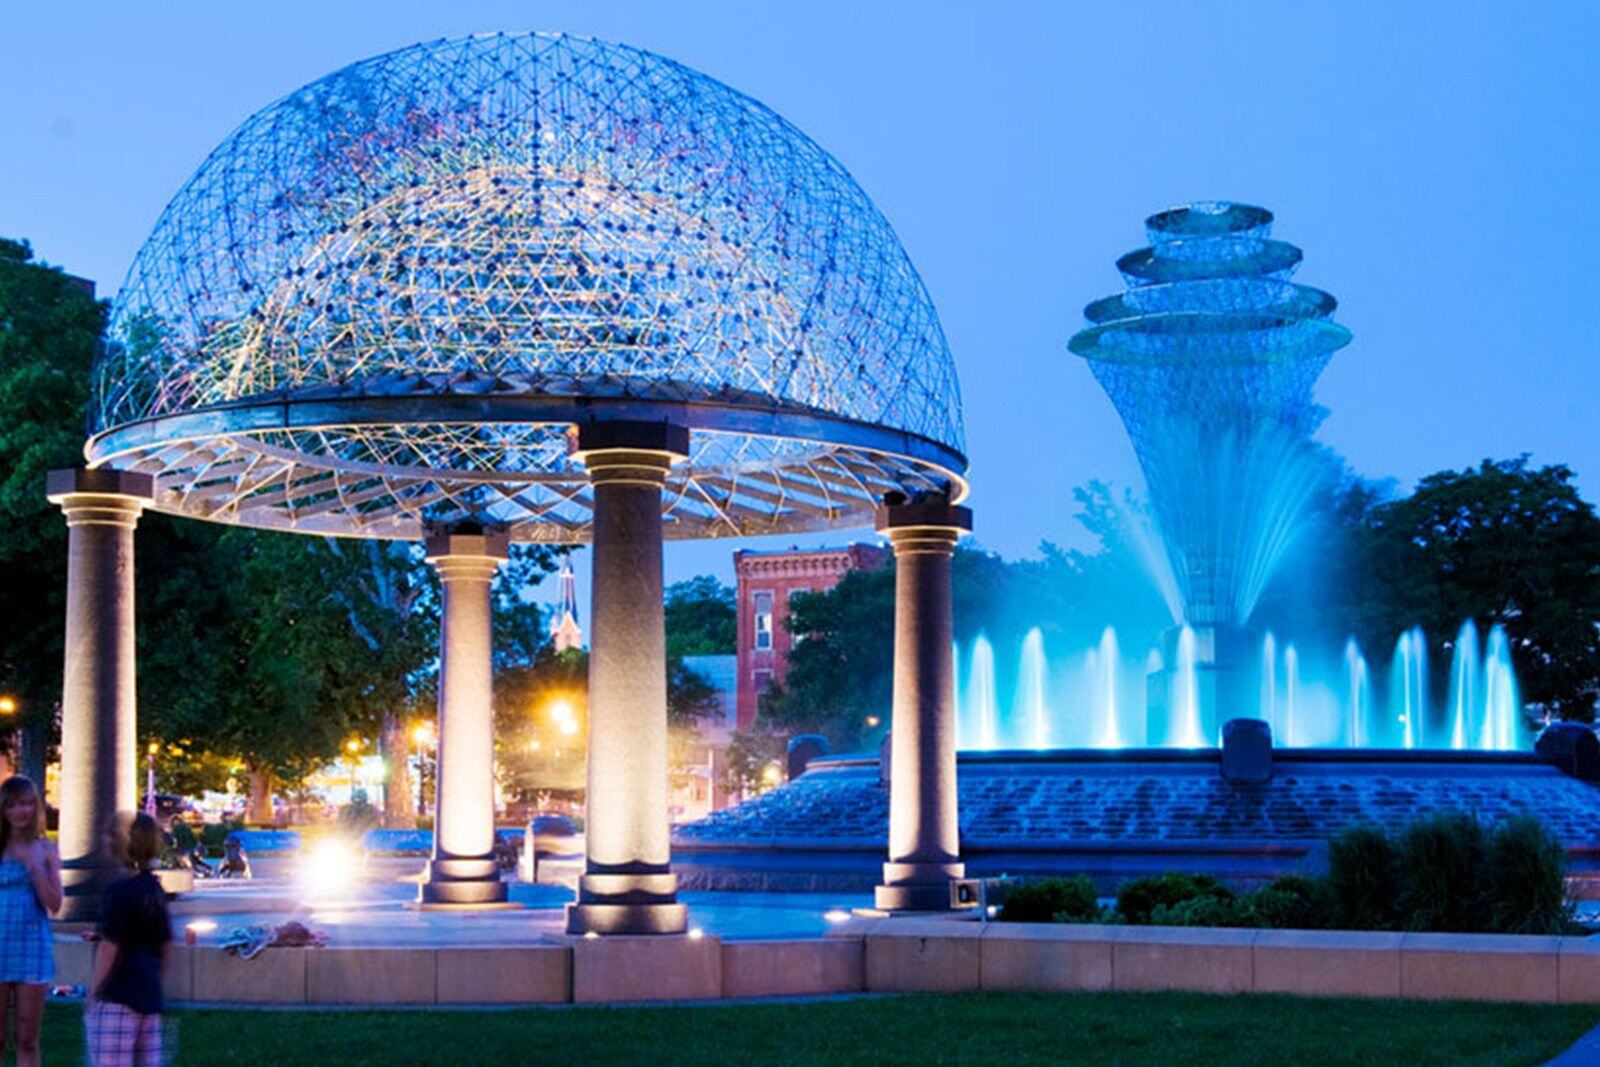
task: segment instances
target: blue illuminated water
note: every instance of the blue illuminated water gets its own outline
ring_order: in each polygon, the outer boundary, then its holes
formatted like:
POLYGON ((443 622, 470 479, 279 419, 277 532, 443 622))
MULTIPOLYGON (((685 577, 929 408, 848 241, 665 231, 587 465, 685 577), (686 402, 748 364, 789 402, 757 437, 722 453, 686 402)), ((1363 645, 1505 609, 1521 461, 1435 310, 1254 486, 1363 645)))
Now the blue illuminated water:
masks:
MULTIPOLYGON (((1449 645, 1448 687, 1441 694, 1430 687, 1427 637, 1417 628, 1401 633, 1387 663, 1372 664, 1353 637, 1334 651, 1282 640, 1271 632, 1261 636, 1258 659, 1244 669, 1259 672, 1249 691, 1259 693, 1258 707, 1224 711, 1217 721, 1238 716, 1265 718, 1277 744, 1287 746, 1513 751, 1530 747, 1533 734, 1524 716, 1506 630, 1496 624, 1482 641, 1475 623, 1467 622, 1449 645), (1386 673, 1388 686, 1373 684, 1386 673)), ((1217 744, 1217 738, 1204 735, 1196 633, 1185 626, 1177 636, 1165 730, 1152 734, 1147 697, 1148 678, 1166 666, 1157 648, 1142 656, 1126 654, 1116 630, 1107 626, 1092 648, 1051 649, 1042 630, 1034 627, 1005 655, 985 636, 957 648, 958 735, 964 750, 1155 747, 1196 748, 1217 744)))

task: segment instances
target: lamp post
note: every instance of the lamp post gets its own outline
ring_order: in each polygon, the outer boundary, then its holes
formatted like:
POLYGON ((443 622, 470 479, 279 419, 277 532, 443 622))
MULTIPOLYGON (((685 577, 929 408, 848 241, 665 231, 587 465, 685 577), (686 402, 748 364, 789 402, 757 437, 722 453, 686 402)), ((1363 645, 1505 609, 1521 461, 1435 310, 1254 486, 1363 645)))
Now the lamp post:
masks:
POLYGON ((424 810, 428 807, 425 793, 426 763, 426 750, 436 742, 436 736, 431 724, 422 721, 413 727, 411 737, 418 753, 417 801, 418 811, 424 810))
POLYGON ((146 800, 145 805, 146 814, 153 818, 156 818, 157 806, 155 788, 155 779, 154 762, 160 746, 158 741, 153 740, 148 743, 147 750, 146 800))
POLYGON ((348 803, 353 805, 356 799, 355 794, 358 782, 359 762, 359 755, 362 747, 362 743, 359 738, 351 738, 346 742, 345 749, 349 766, 349 794, 348 803))

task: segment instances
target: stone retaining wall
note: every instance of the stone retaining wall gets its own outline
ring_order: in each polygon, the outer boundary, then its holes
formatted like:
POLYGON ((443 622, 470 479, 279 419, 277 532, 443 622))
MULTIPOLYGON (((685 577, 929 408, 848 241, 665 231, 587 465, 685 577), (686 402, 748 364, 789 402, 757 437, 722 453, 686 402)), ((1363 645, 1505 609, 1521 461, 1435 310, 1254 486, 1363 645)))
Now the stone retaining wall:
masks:
MULTIPOLYGON (((724 942, 712 937, 576 939, 524 947, 268 949, 252 961, 239 960, 216 948, 175 946, 169 955, 165 990, 172 1001, 335 1005, 534 1004, 718 999, 884 992, 1179 990, 1215 993, 1282 993, 1295 995, 1600 1003, 1600 939, 1475 935, 1012 924, 899 918, 855 920, 837 927, 826 939, 724 942)), ((63 937, 56 942, 58 983, 83 985, 89 977, 92 945, 63 937)))

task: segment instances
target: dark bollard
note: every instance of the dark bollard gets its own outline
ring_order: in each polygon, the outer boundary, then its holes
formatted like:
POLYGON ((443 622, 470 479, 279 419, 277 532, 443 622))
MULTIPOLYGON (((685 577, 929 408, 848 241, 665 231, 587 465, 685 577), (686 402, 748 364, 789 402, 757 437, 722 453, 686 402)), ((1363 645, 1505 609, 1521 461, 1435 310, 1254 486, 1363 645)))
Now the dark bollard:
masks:
POLYGON ((788 741, 786 752, 786 776, 788 781, 793 781, 802 775, 813 760, 828 754, 829 746, 825 737, 817 734, 801 734, 793 737, 788 741))
POLYGON ((1270 724, 1263 720, 1244 718, 1229 719, 1224 725, 1221 761, 1221 773, 1225 780, 1237 784, 1267 783, 1272 777, 1272 738, 1270 724))
POLYGON ((1535 749, 1537 755, 1554 764, 1564 773, 1583 781, 1600 781, 1600 741, 1590 727, 1579 723, 1557 722, 1546 727, 1537 738, 1535 749))

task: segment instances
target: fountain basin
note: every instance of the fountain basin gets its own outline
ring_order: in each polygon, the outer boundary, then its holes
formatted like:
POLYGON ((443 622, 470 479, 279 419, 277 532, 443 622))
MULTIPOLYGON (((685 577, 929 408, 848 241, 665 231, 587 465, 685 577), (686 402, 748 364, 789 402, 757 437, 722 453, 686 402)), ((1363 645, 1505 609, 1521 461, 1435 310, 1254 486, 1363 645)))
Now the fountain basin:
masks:
MULTIPOLYGON (((1530 753, 1359 749, 1275 749, 1271 779, 1257 783, 1231 783, 1221 775, 1221 751, 1212 748, 965 752, 957 758, 963 859, 971 876, 1088 874, 1107 894, 1126 879, 1169 870, 1210 873, 1243 890, 1287 873, 1316 873, 1325 866, 1327 839, 1352 824, 1371 823, 1393 829, 1434 811, 1467 811, 1490 823, 1522 811, 1536 814, 1568 848, 1575 894, 1600 897, 1600 790, 1530 753)), ((809 891, 864 891, 880 877, 887 832, 888 788, 876 756, 842 756, 815 760, 801 777, 744 804, 679 828, 674 835, 674 865, 684 885, 698 888, 809 891)))

